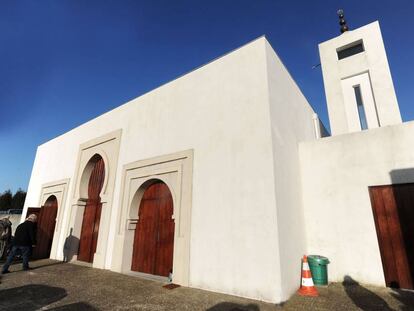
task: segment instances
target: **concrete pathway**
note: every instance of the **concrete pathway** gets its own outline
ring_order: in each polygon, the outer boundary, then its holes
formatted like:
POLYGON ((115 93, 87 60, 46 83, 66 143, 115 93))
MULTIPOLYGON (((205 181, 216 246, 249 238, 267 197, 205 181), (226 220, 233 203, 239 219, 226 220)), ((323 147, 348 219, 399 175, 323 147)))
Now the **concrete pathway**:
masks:
POLYGON ((199 310, 214 311, 252 311, 285 310, 363 310, 368 311, 387 310, 414 310, 414 293, 405 291, 394 291, 384 288, 364 287, 349 279, 346 286, 339 283, 335 283, 326 288, 319 289, 320 297, 314 298, 295 296, 282 306, 278 306, 253 300, 200 290, 180 287, 172 290, 163 288, 162 283, 124 275, 104 270, 94 269, 72 264, 63 264, 59 262, 48 260, 42 260, 31 263, 35 269, 28 272, 20 271, 22 265, 13 265, 10 270, 14 272, 1 277, 0 289, 0 310, 14 311, 35 310, 133 310, 156 311, 166 310, 171 311, 199 310))

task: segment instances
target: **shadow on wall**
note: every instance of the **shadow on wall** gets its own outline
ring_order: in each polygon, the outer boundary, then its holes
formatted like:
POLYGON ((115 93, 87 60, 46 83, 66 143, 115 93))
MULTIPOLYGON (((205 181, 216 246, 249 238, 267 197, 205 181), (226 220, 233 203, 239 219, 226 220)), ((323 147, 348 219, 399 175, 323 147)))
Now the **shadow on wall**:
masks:
POLYGON ((63 261, 66 262, 70 262, 75 254, 76 256, 78 252, 79 242, 79 238, 73 236, 72 231, 73 233, 73 228, 70 228, 70 233, 68 237, 65 240, 63 251, 63 261))
POLYGON ((224 302, 216 305, 208 309, 205 310, 208 311, 260 311, 260 309, 256 304, 252 304, 244 305, 233 303, 228 302, 224 302))
POLYGON ((15 311, 27 310, 28 311, 37 310, 52 303, 60 300, 67 296, 66 290, 62 288, 43 285, 37 284, 32 284, 19 287, 1 290, 0 293, 0 299, 2 310, 15 311))
POLYGON ((399 169, 390 171, 390 173, 389 173, 391 178, 392 184, 411 183, 413 183, 414 181, 414 168, 407 168, 405 169, 399 169))

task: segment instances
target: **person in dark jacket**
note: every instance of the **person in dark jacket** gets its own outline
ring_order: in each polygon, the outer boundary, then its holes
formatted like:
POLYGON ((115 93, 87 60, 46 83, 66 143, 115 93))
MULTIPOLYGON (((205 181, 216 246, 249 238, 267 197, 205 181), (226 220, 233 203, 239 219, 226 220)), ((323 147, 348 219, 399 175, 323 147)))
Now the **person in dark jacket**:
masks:
POLYGON ((26 220, 16 228, 15 235, 13 240, 13 244, 12 248, 2 269, 2 274, 11 272, 8 269, 17 253, 20 252, 22 256, 23 262, 23 270, 29 270, 29 257, 31 253, 32 247, 36 247, 36 228, 37 216, 34 214, 30 214, 26 220))

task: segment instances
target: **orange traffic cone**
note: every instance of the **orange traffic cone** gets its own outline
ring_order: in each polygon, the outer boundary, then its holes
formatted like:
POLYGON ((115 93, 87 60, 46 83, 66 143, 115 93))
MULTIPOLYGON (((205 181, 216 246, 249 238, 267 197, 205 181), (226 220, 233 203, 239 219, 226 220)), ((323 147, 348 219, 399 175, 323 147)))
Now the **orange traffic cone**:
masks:
POLYGON ((299 290, 298 291, 299 294, 305 296, 318 296, 318 293, 314 285, 312 278, 311 272, 309 268, 309 266, 306 255, 305 254, 302 260, 302 277, 301 286, 299 290))

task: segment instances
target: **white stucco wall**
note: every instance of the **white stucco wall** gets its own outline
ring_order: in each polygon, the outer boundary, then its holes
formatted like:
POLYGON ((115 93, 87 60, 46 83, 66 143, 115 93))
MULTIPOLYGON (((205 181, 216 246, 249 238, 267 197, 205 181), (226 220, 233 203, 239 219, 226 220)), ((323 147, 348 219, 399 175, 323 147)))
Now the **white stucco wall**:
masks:
POLYGON ((348 275, 360 282, 383 286, 385 285, 384 277, 368 189, 369 186, 414 182, 414 122, 410 122, 399 125, 388 126, 371 130, 331 137, 312 142, 305 142, 300 144, 300 150, 303 196, 308 252, 327 256, 331 262, 328 269, 330 281, 342 281, 344 276, 348 275))
POLYGON ((277 216, 278 220, 277 225, 278 230, 281 273, 282 300, 287 300, 297 289, 300 282, 300 272, 301 257, 306 253, 306 242, 302 204, 300 170, 298 151, 298 143, 302 141, 315 140, 315 130, 313 118, 314 112, 296 84, 270 45, 266 44, 270 112, 274 166, 274 170, 277 216))
MULTIPOLYGON (((65 237, 68 233, 69 207, 73 190, 75 168, 80 144, 121 128, 122 134, 114 193, 106 263, 106 268, 111 268, 113 244, 119 207, 122 167, 131 162, 190 149, 194 149, 192 220, 190 264, 190 286, 275 302, 281 301, 287 295, 282 290, 277 222, 274 179, 271 122, 269 115, 269 98, 268 73, 266 67, 269 63, 269 47, 263 37, 219 59, 134 100, 38 147, 25 206, 37 206, 42 184, 70 177, 69 197, 64 208, 65 214, 58 248, 62 249, 65 237)), ((285 72, 280 72, 278 78, 271 82, 278 83, 286 79, 285 72)), ((299 271, 295 265, 295 274, 299 271)), ((272 67, 282 66, 278 63, 272 67)))

